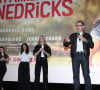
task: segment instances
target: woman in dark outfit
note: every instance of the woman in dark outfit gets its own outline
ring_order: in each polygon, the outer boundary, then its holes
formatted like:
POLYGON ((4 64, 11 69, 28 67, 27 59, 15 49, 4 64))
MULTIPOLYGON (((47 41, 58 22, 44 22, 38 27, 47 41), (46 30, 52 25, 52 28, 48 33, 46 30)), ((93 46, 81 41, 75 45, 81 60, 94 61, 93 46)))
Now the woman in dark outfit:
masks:
POLYGON ((6 66, 6 62, 8 62, 8 56, 5 52, 4 47, 0 47, 0 90, 3 90, 3 78, 7 70, 6 66))
POLYGON ((41 90, 39 88, 40 76, 41 66, 43 69, 43 90, 48 90, 48 64, 47 57, 50 56, 51 56, 51 51, 50 47, 46 44, 46 41, 44 36, 40 36, 39 38, 39 42, 38 43, 35 47, 33 51, 33 55, 37 56, 36 57, 35 71, 35 79, 34 90, 41 90))
POLYGON ((21 47, 21 51, 19 55, 20 62, 18 70, 18 90, 31 90, 30 79, 30 73, 29 64, 31 57, 32 59, 32 54, 33 53, 29 52, 29 48, 27 44, 25 43, 23 43, 21 47))

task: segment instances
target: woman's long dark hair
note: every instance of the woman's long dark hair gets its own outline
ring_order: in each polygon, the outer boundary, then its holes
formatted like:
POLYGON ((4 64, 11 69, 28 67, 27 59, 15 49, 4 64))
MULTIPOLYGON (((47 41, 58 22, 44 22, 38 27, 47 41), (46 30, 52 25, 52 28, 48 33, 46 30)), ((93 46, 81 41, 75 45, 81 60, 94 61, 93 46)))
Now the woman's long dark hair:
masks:
POLYGON ((25 53, 28 54, 29 52, 29 47, 27 43, 23 43, 21 46, 21 55, 24 51, 23 46, 24 44, 26 46, 26 50, 25 53))
POLYGON ((44 39, 44 44, 46 44, 46 41, 45 36, 41 35, 39 38, 38 44, 41 44, 40 39, 40 37, 43 37, 44 39))
MULTIPOLYGON (((0 48, 2 48, 4 53, 4 57, 7 58, 8 58, 8 56, 5 51, 5 48, 2 46, 0 46, 0 48)), ((1 51, 0 53, 0 59, 1 57, 1 51)))
MULTIPOLYGON (((0 48, 2 48, 4 52, 4 54, 6 54, 5 51, 4 47, 1 46, 0 48)), ((1 53, 1 52, 0 51, 0 53, 1 53)))

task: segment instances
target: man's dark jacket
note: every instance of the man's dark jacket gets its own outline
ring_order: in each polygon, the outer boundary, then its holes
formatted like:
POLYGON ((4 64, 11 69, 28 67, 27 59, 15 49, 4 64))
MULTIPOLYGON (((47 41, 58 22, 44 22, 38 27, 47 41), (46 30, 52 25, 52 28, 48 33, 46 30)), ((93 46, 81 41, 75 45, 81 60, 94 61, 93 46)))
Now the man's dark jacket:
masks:
MULTIPOLYGON (((83 35, 84 39, 85 37, 86 39, 85 43, 83 40, 83 42, 84 56, 87 58, 89 58, 90 52, 90 48, 93 48, 94 46, 94 42, 93 44, 92 37, 91 38, 90 34, 84 32, 83 35)), ((71 45, 71 57, 74 58, 76 52, 77 44, 77 39, 78 33, 74 33, 72 34, 71 34, 69 38, 71 41, 69 42, 65 42, 65 41, 64 39, 63 44, 65 47, 69 47, 67 46, 71 45)))

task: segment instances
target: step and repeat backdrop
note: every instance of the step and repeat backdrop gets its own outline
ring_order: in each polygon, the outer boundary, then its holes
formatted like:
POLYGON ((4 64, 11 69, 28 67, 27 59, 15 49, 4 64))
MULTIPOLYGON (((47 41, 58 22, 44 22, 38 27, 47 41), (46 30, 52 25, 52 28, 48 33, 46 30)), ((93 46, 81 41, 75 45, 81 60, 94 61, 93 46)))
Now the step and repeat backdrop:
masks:
MULTIPOLYGON (((4 46, 8 55, 9 55, 9 62, 7 65, 7 71, 4 78, 4 81, 17 81, 18 79, 18 66, 20 61, 19 61, 18 57, 22 43, 26 42, 29 46, 30 47, 30 51, 33 52, 34 46, 38 43, 39 37, 40 35, 44 35, 46 39, 47 43, 48 43, 52 50, 52 55, 48 60, 48 66, 49 64, 48 73, 48 77, 49 83, 73 83, 72 64, 71 58, 70 55, 70 48, 67 48, 63 47, 63 42, 64 38, 69 36, 71 33, 75 32, 75 24, 77 20, 82 20, 85 22, 86 28, 86 32, 90 33, 92 35, 94 43, 95 43, 94 47, 91 51, 90 58, 90 73, 92 84, 100 84, 100 79, 98 79, 100 75, 100 0, 0 0, 0 46, 4 46)), ((33 55, 33 57, 30 64, 30 68, 31 82, 34 82, 34 76, 35 58, 33 55)), ((80 70, 80 77, 81 83, 84 83, 84 81, 81 69, 80 70)), ((42 68, 41 71, 41 82, 43 81, 42 74, 42 68)))

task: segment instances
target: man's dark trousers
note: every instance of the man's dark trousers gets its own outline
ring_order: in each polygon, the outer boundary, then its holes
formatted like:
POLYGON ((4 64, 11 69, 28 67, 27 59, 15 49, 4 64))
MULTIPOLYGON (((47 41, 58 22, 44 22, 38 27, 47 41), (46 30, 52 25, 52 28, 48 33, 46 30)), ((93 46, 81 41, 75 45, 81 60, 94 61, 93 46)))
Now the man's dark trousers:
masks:
POLYGON ((74 90, 80 90, 80 80, 79 76, 80 70, 80 63, 82 68, 85 84, 85 90, 92 90, 91 86, 91 82, 89 74, 89 59, 84 56, 84 53, 76 53, 74 57, 72 59, 72 64, 73 74, 74 86, 74 90))

